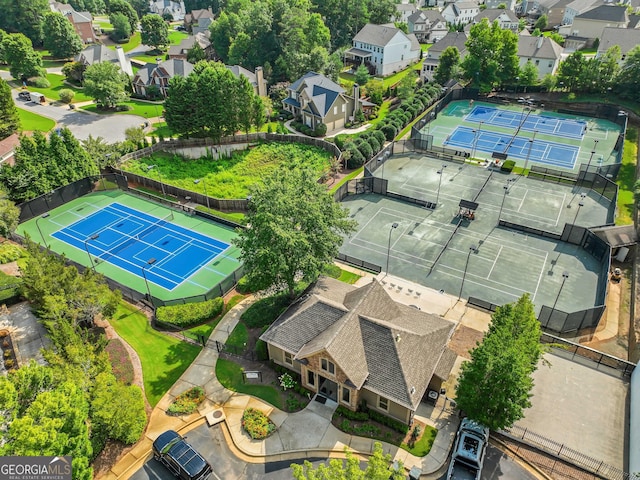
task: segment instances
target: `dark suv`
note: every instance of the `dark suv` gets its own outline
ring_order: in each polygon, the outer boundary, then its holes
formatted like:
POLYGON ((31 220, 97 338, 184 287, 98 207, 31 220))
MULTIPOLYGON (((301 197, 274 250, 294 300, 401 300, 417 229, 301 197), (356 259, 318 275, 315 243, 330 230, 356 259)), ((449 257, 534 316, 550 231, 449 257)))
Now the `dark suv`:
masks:
POLYGON ((177 477, 183 480, 205 480, 212 472, 212 467, 203 457, 176 432, 172 430, 168 430, 160 435, 153 443, 153 450, 154 458, 163 464, 177 477))

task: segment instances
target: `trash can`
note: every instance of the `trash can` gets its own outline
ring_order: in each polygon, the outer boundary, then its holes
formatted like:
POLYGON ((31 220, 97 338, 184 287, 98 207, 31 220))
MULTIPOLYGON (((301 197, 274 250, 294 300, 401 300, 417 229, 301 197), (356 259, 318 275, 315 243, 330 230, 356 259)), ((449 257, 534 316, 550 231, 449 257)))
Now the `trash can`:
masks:
POLYGON ((409 480, 419 480, 420 477, 422 473, 421 468, 415 466, 414 465, 409 472, 408 477, 409 480))

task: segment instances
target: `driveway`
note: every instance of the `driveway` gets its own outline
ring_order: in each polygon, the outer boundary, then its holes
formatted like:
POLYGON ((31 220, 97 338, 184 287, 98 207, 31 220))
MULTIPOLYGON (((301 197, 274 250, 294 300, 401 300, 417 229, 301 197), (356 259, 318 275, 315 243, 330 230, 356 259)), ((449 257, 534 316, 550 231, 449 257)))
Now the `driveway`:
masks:
POLYGON ((141 116, 122 114, 99 115, 81 111, 69 110, 68 106, 42 105, 22 100, 17 97, 17 93, 14 93, 14 101, 19 108, 53 119, 57 122, 57 127, 68 127, 77 139, 82 140, 88 138, 90 134, 94 137, 100 136, 108 143, 112 143, 125 140, 125 129, 132 127, 140 127, 146 120, 141 116))

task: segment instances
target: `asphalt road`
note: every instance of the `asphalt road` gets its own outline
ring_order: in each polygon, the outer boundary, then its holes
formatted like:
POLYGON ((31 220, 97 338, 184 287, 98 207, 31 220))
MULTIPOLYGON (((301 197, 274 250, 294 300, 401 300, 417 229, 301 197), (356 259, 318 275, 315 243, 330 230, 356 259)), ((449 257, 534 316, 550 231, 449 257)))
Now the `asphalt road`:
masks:
POLYGON ((125 140, 125 129, 132 127, 139 127, 145 122, 144 118, 136 115, 120 114, 100 115, 71 110, 66 106, 41 105, 36 103, 19 99, 16 90, 13 95, 16 105, 20 108, 55 120, 59 126, 67 126, 77 139, 86 139, 90 134, 94 137, 102 137, 107 143, 111 143, 125 140))
MULTIPOLYGON (((228 447, 219 426, 210 427, 203 425, 186 434, 187 441, 209 461, 213 469, 213 474, 209 480, 292 480, 291 472, 289 467, 291 463, 303 463, 302 459, 298 461, 294 460, 261 464, 246 463, 234 456, 228 447)), ((497 449, 490 445, 487 452, 483 469, 482 480, 506 479, 510 480, 533 480, 537 478, 525 470, 510 458, 497 449)), ((131 477, 131 480, 172 480, 176 478, 158 461, 151 459, 131 477)), ((327 459, 315 459, 312 463, 316 466, 327 461, 327 459)), ((367 464, 361 463, 362 468, 367 464)), ((443 480, 446 475, 439 477, 443 480)))

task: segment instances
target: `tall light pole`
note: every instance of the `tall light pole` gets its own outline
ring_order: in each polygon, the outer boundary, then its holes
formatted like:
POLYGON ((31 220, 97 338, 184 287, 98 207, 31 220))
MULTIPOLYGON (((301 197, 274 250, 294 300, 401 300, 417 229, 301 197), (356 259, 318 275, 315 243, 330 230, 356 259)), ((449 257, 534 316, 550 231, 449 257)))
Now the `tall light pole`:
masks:
POLYGON ((153 304, 149 285, 148 280, 145 273, 145 268, 149 267, 155 263, 156 262, 156 258, 150 258, 146 263, 146 264, 142 266, 142 272, 146 287, 149 301, 153 304))
POLYGON ((202 180, 202 183, 204 188, 204 192, 206 199, 207 207, 209 214, 210 212, 210 203, 209 198, 207 192, 206 186, 206 182, 203 177, 203 179, 198 179, 194 180, 194 184, 199 184, 202 180))
POLYGON ((533 135, 531 139, 529 139, 529 146, 522 175, 524 175, 526 171, 530 157, 532 146, 534 142, 537 131, 535 130, 534 129, 533 135))
POLYGON ((438 189, 437 188, 436 206, 435 208, 437 208, 439 200, 439 196, 440 192, 442 177, 443 177, 444 169, 448 166, 442 163, 441 167, 442 168, 436 172, 439 176, 438 189))
POLYGON ((465 280, 468 266, 471 253, 476 253, 477 251, 477 246, 472 244, 469 248, 464 270, 460 289, 458 297, 458 301, 461 299, 465 280))
POLYGON ((398 227, 400 225, 396 222, 394 222, 391 226, 389 233, 388 244, 387 254, 386 265, 386 273, 388 276, 389 268, 390 246, 391 242, 391 237, 392 231, 398 227))
POLYGON ((588 173, 592 159, 596 151, 597 144, 599 143, 599 140, 597 139, 594 140, 594 145, 591 152, 590 151, 590 156, 588 162, 586 172, 588 173))
POLYGON ((163 196, 163 198, 166 197, 165 188, 164 189, 164 184, 162 181, 160 170, 158 169, 156 164, 151 165, 147 166, 147 171, 149 172, 153 169, 155 168, 157 170, 163 196))
POLYGON ((498 225, 500 220, 500 219, 503 208, 505 201, 507 193, 508 194, 511 183, 511 182, 516 179, 509 179, 508 181, 507 179, 507 184, 503 186, 504 193, 499 212, 498 219, 498 225))
POLYGON ((45 247, 45 248, 49 248, 47 244, 44 236, 40 227, 38 223, 40 221, 39 220, 47 218, 51 215, 48 212, 41 215, 41 216, 36 219, 36 226, 39 232, 41 238, 45 247))
POLYGON ((95 240, 99 238, 99 234, 95 234, 88 237, 84 240, 84 244, 90 263, 90 269, 91 267, 95 273, 96 269, 95 264, 90 254, 88 247, 88 241, 91 240, 95 240))
MULTIPOLYGON (((430 123, 432 122, 435 115, 435 113, 433 110, 429 115, 429 119, 427 123, 427 136, 431 135, 430 134, 430 123)), ((430 146, 430 144, 426 145, 430 148, 432 145, 432 141, 430 146)), ((428 143, 428 138, 427 141, 428 143)))
POLYGON ((474 141, 472 147, 472 151, 471 156, 472 160, 475 156, 475 152, 476 153, 478 139, 480 135, 482 123, 484 123, 480 120, 479 125, 477 130, 473 129, 474 137, 474 141))
POLYGON ((562 275, 563 279, 559 290, 555 300, 552 308, 552 312, 555 311, 555 308, 557 304, 559 298, 563 289, 564 285, 566 281, 569 276, 569 272, 567 271, 563 271, 562 275))

